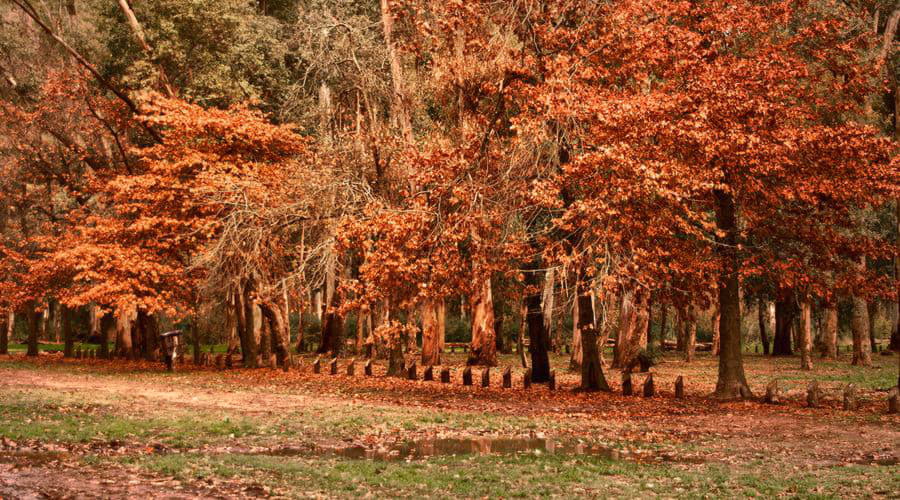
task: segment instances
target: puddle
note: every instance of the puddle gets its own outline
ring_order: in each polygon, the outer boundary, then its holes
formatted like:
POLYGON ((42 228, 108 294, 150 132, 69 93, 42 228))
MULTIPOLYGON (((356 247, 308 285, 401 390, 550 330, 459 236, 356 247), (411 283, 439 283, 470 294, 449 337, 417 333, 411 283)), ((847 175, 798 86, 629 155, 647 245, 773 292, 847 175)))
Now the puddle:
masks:
POLYGON ((600 457, 612 460, 625 460, 648 463, 678 462, 685 463, 703 463, 703 459, 679 458, 671 455, 646 451, 627 451, 594 444, 579 442, 567 442, 559 440, 542 438, 498 438, 477 437, 473 438, 448 438, 407 441, 389 446, 376 448, 359 445, 340 447, 282 448, 260 452, 267 455, 286 456, 314 455, 366 460, 379 460, 383 461, 420 459, 437 456, 498 454, 503 455, 528 454, 544 454, 600 457))

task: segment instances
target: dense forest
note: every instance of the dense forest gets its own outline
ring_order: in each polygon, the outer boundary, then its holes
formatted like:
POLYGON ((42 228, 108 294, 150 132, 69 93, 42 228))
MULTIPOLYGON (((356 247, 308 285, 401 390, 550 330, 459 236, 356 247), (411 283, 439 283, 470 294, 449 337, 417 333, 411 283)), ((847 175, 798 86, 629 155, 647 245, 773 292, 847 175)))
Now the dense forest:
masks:
POLYGON ((497 366, 498 353, 517 351, 536 384, 551 379, 551 353, 566 353, 584 391, 609 391, 609 369, 631 370, 674 348, 690 361, 701 346, 718 358, 717 398, 751 397, 743 362, 746 352, 795 355, 805 371, 849 345, 852 364, 870 365, 874 352, 899 348, 900 180, 895 141, 900 137, 900 58, 895 48, 900 5, 888 0, 508 0, 504 1, 350 0, 2 0, 0 9, 0 350, 20 339, 36 357, 43 342, 63 342, 66 357, 74 357, 76 341, 99 343, 100 358, 161 359, 162 332, 179 329, 198 363, 205 348, 220 343, 246 367, 289 366, 299 352, 385 359, 388 375, 403 376, 407 361, 439 366, 447 344, 466 343, 469 365, 497 366))

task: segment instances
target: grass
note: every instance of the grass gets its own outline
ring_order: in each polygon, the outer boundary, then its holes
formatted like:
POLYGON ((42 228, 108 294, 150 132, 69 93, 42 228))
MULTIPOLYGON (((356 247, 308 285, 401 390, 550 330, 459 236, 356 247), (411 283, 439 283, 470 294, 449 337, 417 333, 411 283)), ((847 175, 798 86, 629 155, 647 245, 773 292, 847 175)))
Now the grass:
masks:
MULTIPOLYGON (((62 352, 66 346, 62 343, 40 343, 38 347, 40 352, 55 351, 62 352)), ((28 345, 24 343, 11 343, 8 347, 10 353, 22 353, 27 352, 28 345)), ((99 344, 80 342, 74 342, 74 349, 82 348, 83 349, 99 349, 100 345, 99 344)))
POLYGON ((228 439, 238 438, 265 430, 249 419, 210 415, 199 416, 185 413, 178 413, 171 417, 156 415, 146 418, 123 415, 113 406, 89 402, 76 402, 74 398, 62 398, 32 393, 13 393, 5 392, 0 403, 0 436, 15 440, 41 440, 68 443, 82 443, 94 441, 123 440, 139 440, 143 442, 158 442, 170 447, 182 448, 195 447, 228 439))
POLYGON ((185 480, 205 479, 210 477, 250 479, 267 487, 276 494, 297 497, 320 495, 335 496, 362 496, 368 494, 396 497, 570 497, 594 496, 613 497, 662 495, 688 498, 740 496, 766 498, 781 496, 796 498, 838 498, 844 496, 887 495, 900 490, 900 478, 895 467, 870 466, 828 467, 797 471, 783 471, 777 474, 763 466, 747 470, 735 470, 728 465, 714 464, 686 466, 678 464, 643 464, 608 460, 599 457, 525 454, 513 455, 451 456, 408 462, 386 462, 315 457, 291 458, 260 455, 199 455, 184 454, 130 457, 125 460, 144 469, 185 480))
MULTIPOLYGON (((781 450, 772 456, 763 453, 750 457, 713 427, 684 442, 640 437, 648 430, 642 416, 618 417, 619 422, 604 422, 593 417, 524 416, 492 411, 477 412, 366 401, 349 396, 317 394, 314 386, 229 386, 226 378, 215 372, 170 374, 159 371, 114 372, 87 363, 50 363, 38 365, 19 358, 0 362, 0 379, 35 378, 38 371, 57 383, 78 380, 103 385, 128 380, 115 391, 68 390, 61 386, 30 387, 25 383, 0 385, 0 438, 68 443, 123 441, 133 445, 125 456, 82 455, 84 468, 122 462, 150 472, 189 481, 214 478, 247 485, 262 484, 270 494, 294 497, 324 496, 457 497, 577 497, 608 496, 747 497, 836 498, 850 496, 889 496, 900 490, 900 469, 896 466, 837 466, 795 457, 798 452, 781 450), (272 447, 339 442, 371 435, 387 441, 437 433, 519 435, 531 429, 551 435, 588 435, 612 447, 637 447, 706 456, 716 448, 728 463, 662 463, 644 464, 593 457, 538 454, 434 457, 426 460, 390 462, 342 459, 323 456, 279 456, 234 452, 245 447, 272 447), (237 393, 229 406, 204 407, 203 399, 181 406, 178 397, 227 395, 237 393), (128 391, 129 387, 166 393, 168 387, 178 398, 156 400, 128 391), (264 393, 278 393, 280 405, 269 407, 255 400, 264 393), (158 442, 173 452, 149 453, 143 450, 158 442)), ((852 382, 867 388, 885 387, 896 375, 896 357, 873 356, 876 368, 853 367, 846 361, 816 361, 815 372, 801 372, 797 358, 774 358, 749 355, 745 358, 751 385, 758 388, 775 376, 797 384, 812 377, 835 384, 852 382)), ((691 380, 714 382, 716 360, 705 353, 688 365, 671 353, 658 368, 661 378, 683 374, 691 380)), ((459 353, 446 356, 451 363, 462 363, 466 355, 459 353)), ((565 366, 568 357, 553 355, 554 366, 565 366)), ((515 356, 503 356, 501 362, 515 365, 515 356)), ((834 420, 834 425, 851 425, 849 421, 834 420)))

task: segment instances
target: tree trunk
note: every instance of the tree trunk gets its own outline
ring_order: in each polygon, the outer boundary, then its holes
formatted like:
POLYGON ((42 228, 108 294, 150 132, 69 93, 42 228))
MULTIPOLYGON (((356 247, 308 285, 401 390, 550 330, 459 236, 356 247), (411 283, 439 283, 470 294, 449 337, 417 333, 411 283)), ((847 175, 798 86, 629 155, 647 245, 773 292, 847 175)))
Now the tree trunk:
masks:
POLYGON ((551 268, 546 271, 543 290, 541 298, 541 303, 544 325, 548 338, 548 349, 555 352, 558 347, 553 341, 555 336, 554 335, 553 323, 555 306, 555 282, 556 274, 554 269, 551 268))
POLYGON ((425 302, 422 307, 422 341, 421 364, 425 367, 437 365, 441 365, 441 356, 442 352, 439 328, 440 323, 439 314, 443 311, 437 300, 425 302))
POLYGON ((574 371, 580 371, 583 359, 583 350, 582 341, 579 324, 579 301, 577 296, 573 306, 573 322, 572 345, 572 350, 570 360, 570 369, 574 371))
POLYGON ((682 311, 676 310, 675 332, 676 338, 676 351, 684 353, 685 349, 684 322, 684 315, 682 311))
POLYGON ((871 352, 877 352, 876 331, 876 321, 878 313, 878 304, 876 300, 872 300, 867 303, 867 310, 868 328, 867 328, 869 339, 871 352))
POLYGON ((27 354, 29 356, 38 356, 39 351, 38 350, 39 320, 40 313, 35 310, 36 304, 34 301, 30 301, 26 306, 26 312, 28 323, 27 354))
POLYGON ((721 259, 722 267, 718 285, 718 301, 720 313, 720 348, 718 378, 715 393, 716 397, 726 399, 741 397, 752 397, 744 372, 741 348, 741 322, 739 278, 740 264, 737 248, 737 232, 736 207, 731 194, 717 189, 714 193, 716 200, 716 225, 722 236, 717 236, 716 252, 721 259))
POLYGON ((793 354, 791 343, 791 333, 794 317, 796 313, 796 308, 793 302, 793 293, 778 299, 775 303, 775 332, 772 355, 777 356, 789 356, 793 354))
MULTIPOLYGON (((131 359, 135 357, 132 334, 133 310, 118 309, 115 313, 116 330, 115 347, 115 351, 120 355, 124 355, 131 359)), ((92 307, 91 311, 92 331, 94 327, 93 323, 96 313, 92 307)), ((99 329, 99 324, 95 326, 99 329)))
POLYGON ((472 337, 469 357, 467 361, 467 365, 496 366, 497 361, 494 325, 494 312, 490 277, 484 279, 471 298, 472 320, 472 337))
POLYGON ((14 321, 14 314, 11 312, 6 314, 3 322, 0 322, 0 355, 8 355, 9 351, 8 349, 11 329, 10 326, 14 321))
POLYGON ((682 336, 684 339, 684 358, 685 362, 692 362, 694 359, 696 343, 696 334, 697 326, 696 313, 693 305, 689 305, 687 309, 684 319, 682 323, 684 330, 682 336))
POLYGON ((246 283, 242 288, 235 293, 237 314, 243 366, 246 368, 255 368, 258 366, 257 361, 257 344, 254 329, 254 306, 252 300, 252 283, 246 283))
POLYGON ((70 308, 62 303, 60 306, 62 335, 64 344, 64 357, 69 358, 73 357, 74 353, 74 337, 72 329, 71 312, 70 308))
POLYGON ((813 366, 812 361, 812 336, 811 332, 812 316, 811 312, 812 308, 809 296, 805 296, 801 299, 799 315, 800 324, 799 328, 800 338, 799 346, 801 355, 801 359, 800 366, 802 370, 812 370, 813 366))
POLYGON ((712 341, 712 356, 719 356, 720 346, 720 333, 719 328, 720 316, 721 316, 718 305, 716 305, 711 319, 712 341))
POLYGON ((90 312, 91 320, 91 336, 99 335, 100 338, 99 343, 99 354, 102 359, 109 359, 109 347, 110 337, 108 328, 103 328, 103 316, 100 312, 100 308, 96 304, 92 304, 90 312))
POLYGON ((577 321, 578 328, 581 333, 583 356, 581 366, 581 381, 580 390, 589 392, 600 391, 610 392, 611 390, 604 373, 597 342, 597 335, 592 302, 592 292, 586 276, 582 272, 576 284, 576 297, 578 314, 577 321))
POLYGON ((623 288, 619 321, 618 336, 614 351, 613 367, 627 369, 639 354, 641 338, 645 336, 648 321, 647 314, 647 307, 648 293, 643 288, 635 286, 634 288, 623 288))
POLYGON ((524 350, 524 339, 526 334, 528 310, 527 301, 524 295, 521 301, 520 312, 521 317, 517 339, 517 352, 523 369, 527 369, 528 365, 524 350))
MULTIPOLYGON (((529 348, 531 361, 532 381, 536 383, 548 382, 550 378, 550 365, 549 358, 550 340, 543 314, 542 293, 533 293, 526 296, 526 315, 527 331, 529 339, 529 348)), ((539 289, 540 281, 537 271, 539 265, 533 265, 526 273, 526 286, 535 289, 539 289)))
POLYGON ((822 342, 823 349, 822 355, 826 358, 831 359, 837 359, 838 355, 837 347, 838 331, 838 312, 836 304, 830 303, 824 308, 823 343, 822 342))
POLYGON ((289 349, 290 340, 288 324, 285 318, 283 305, 273 301, 262 301, 260 304, 260 312, 265 320, 269 334, 269 352, 275 354, 277 366, 285 367, 290 354, 289 349))
POLYGON ((768 306, 763 298, 759 298, 758 301, 757 311, 758 315, 758 322, 760 341, 762 345, 764 355, 768 355, 770 352, 769 340, 767 330, 768 316, 767 312, 768 306))
POLYGON ((190 320, 190 325, 192 348, 192 360, 195 365, 199 365, 201 356, 202 348, 201 335, 199 325, 199 318, 193 316, 190 320))
POLYGON ((668 304, 662 304, 662 307, 660 323, 660 328, 658 342, 658 348, 660 353, 665 352, 665 342, 667 334, 668 308, 668 304))
MULTIPOLYGON (((365 327, 367 323, 367 319, 368 313, 363 313, 362 311, 358 311, 356 315, 356 338, 354 348, 354 353, 358 355, 363 353, 365 340, 366 335, 365 332, 365 327)), ((424 333, 423 335, 423 344, 424 342, 424 333)))
POLYGON ((394 19, 390 9, 390 0, 380 0, 383 31, 391 73, 391 78, 393 86, 392 115, 397 121, 404 140, 408 143, 412 142, 412 131, 411 120, 408 110, 408 100, 404 86, 404 79, 397 49, 393 41, 393 27, 394 19))
POLYGON ((151 315, 139 310, 137 317, 137 322, 142 334, 143 348, 143 353, 146 360, 155 361, 159 359, 158 353, 159 327, 158 321, 155 315, 151 315))
MULTIPOLYGON (((868 329, 869 325, 868 316, 868 310, 866 300, 859 296, 853 296, 852 303, 851 329, 853 340, 853 350, 852 365, 871 366, 872 362, 871 356, 870 343, 868 336, 868 329)), ((857 266, 863 273, 865 269, 865 259, 863 258, 857 266)))

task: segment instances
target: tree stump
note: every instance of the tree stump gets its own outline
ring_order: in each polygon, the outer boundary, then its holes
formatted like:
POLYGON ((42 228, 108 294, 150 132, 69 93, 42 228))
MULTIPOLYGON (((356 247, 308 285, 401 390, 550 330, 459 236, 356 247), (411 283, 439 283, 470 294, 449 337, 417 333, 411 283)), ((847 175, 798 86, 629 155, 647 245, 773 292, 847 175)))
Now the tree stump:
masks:
POLYGON ((778 383, 778 379, 774 379, 766 386, 766 393, 764 398, 764 402, 770 404, 776 404, 780 403, 781 391, 778 383))
POLYGON ((330 367, 330 374, 335 376, 338 372, 337 362, 337 358, 333 358, 329 363, 330 367))
POLYGON ((472 381, 472 376, 471 367, 466 367, 463 372, 463 385, 466 386, 471 386, 473 382, 472 381))
POLYGON ((490 386, 490 369, 491 368, 487 367, 482 370, 481 379, 481 386, 486 388, 490 386))
POLYGON ((548 384, 548 388, 551 392, 556 390, 556 375, 555 370, 551 370, 549 377, 548 384))
POLYGON ((346 374, 351 377, 355 375, 355 358, 354 358, 349 361, 349 363, 346 369, 346 374))
POLYGON ((429 365, 425 370, 423 375, 423 379, 426 381, 432 381, 434 380, 433 373, 433 367, 429 365))
POLYGON ((507 367, 504 371, 502 376, 503 378, 503 388, 511 388, 512 386, 512 382, 511 367, 507 367))
POLYGON ((888 413, 893 414, 900 413, 900 386, 895 386, 889 391, 888 396, 888 413))
POLYGON ((320 358, 316 358, 313 365, 313 370, 315 374, 320 374, 321 372, 321 362, 320 358))
POLYGON ((858 409, 858 401, 856 387, 854 383, 848 383, 843 392, 843 409, 846 411, 853 411, 858 409))
POLYGON ((365 376, 372 376, 373 374, 372 364, 372 360, 370 359, 365 363, 364 368, 364 372, 365 376))
POLYGON ((282 364, 282 368, 284 372, 289 372, 294 363, 294 359, 292 355, 288 354, 284 359, 282 364))
POLYGON ((631 374, 627 372, 622 372, 622 392, 624 396, 631 396, 634 394, 632 381, 631 374))
POLYGON ((643 385, 643 396, 646 398, 655 397, 655 385, 652 373, 647 376, 643 385))
POLYGON ((228 353, 225 357, 225 368, 228 369, 232 369, 234 364, 233 357, 232 353, 228 353))
POLYGON ((531 385, 532 374, 532 370, 530 368, 525 371, 525 373, 523 376, 523 388, 526 389, 530 389, 531 385))
POLYGON ((817 381, 813 380, 808 386, 807 395, 807 406, 811 408, 815 408, 819 407, 820 403, 821 395, 821 391, 819 385, 817 381))
POLYGON ((442 368, 440 372, 440 375, 441 383, 446 383, 444 384, 450 383, 450 369, 448 368, 442 368))
POLYGON ((677 376, 675 383, 675 399, 684 399, 684 381, 683 376, 677 376))
POLYGON ((217 369, 222 370, 226 369, 225 368, 225 360, 224 355, 220 354, 219 353, 216 357, 216 365, 217 369))
POLYGON ((408 381, 409 380, 417 380, 417 369, 416 362, 412 362, 406 369, 406 373, 408 381))

